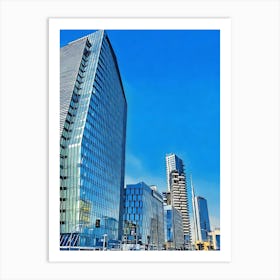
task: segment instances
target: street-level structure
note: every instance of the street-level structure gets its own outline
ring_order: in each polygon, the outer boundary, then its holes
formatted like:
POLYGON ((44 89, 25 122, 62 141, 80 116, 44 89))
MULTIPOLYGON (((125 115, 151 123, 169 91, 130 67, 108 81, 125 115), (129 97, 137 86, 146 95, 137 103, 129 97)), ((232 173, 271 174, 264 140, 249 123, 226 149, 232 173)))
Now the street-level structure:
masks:
POLYGON ((220 230, 219 228, 215 228, 214 230, 208 233, 211 244, 213 244, 213 249, 216 250, 220 250, 220 230))

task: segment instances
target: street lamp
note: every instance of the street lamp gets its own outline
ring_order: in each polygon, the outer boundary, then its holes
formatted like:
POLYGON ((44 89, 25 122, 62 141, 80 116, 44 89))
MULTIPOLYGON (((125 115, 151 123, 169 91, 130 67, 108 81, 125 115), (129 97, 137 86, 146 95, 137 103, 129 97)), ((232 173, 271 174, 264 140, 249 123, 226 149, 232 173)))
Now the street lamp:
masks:
POLYGON ((104 234, 103 237, 103 252, 105 249, 105 245, 107 234, 104 234))

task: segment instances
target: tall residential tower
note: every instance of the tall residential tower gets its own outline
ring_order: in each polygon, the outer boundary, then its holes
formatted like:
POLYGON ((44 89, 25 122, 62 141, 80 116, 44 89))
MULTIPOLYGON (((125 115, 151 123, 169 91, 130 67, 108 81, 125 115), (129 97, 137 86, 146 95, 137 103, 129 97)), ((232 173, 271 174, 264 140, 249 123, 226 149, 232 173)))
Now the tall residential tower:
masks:
POLYGON ((167 187, 167 191, 171 192, 170 191, 170 174, 173 170, 177 170, 180 174, 184 173, 184 165, 182 159, 180 159, 177 155, 173 154, 167 154, 165 158, 166 162, 166 169, 167 187))
POLYGON ((117 241, 121 236, 122 215, 123 203, 125 152, 127 105, 116 57, 107 34, 101 30, 72 42, 60 49, 60 182, 60 246, 69 246, 92 247, 100 245, 105 234, 109 242, 117 241))
POLYGON ((183 228, 184 238, 184 245, 185 249, 191 249, 191 230, 189 210, 187 187, 183 161, 177 155, 173 154, 167 154, 166 157, 166 161, 167 183, 168 193, 170 193, 170 198, 172 206, 179 211, 182 217, 183 228))

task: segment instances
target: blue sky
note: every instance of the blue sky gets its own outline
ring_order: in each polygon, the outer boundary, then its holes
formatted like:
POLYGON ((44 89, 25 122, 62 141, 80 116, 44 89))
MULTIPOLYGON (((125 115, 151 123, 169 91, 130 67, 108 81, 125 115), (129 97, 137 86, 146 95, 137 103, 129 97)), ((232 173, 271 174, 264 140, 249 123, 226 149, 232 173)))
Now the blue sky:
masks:
MULTIPOLYGON (((126 156, 126 183, 135 183, 143 181, 150 185, 155 184, 161 192, 166 190, 165 155, 169 153, 174 153, 184 160, 187 178, 192 176, 197 195, 201 195, 207 199, 211 223, 211 227, 219 226, 220 196, 220 34, 218 30, 108 30, 107 32, 117 57, 128 105, 126 156)), ((69 42, 93 32, 93 30, 69 30, 61 32, 61 47, 69 42)))

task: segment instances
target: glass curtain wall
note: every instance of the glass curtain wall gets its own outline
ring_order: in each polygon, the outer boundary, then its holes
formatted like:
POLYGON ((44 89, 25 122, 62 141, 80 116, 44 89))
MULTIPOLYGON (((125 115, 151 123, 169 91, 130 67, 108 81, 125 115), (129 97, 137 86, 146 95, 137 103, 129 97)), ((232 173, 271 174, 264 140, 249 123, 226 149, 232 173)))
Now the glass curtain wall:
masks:
POLYGON ((115 55, 108 37, 104 31, 98 31, 88 36, 68 111, 61 138, 61 161, 60 165, 61 191, 61 217, 60 221, 62 234, 68 235, 68 239, 73 246, 95 247, 102 246, 103 237, 108 242, 114 243, 119 239, 121 230, 120 221, 124 180, 124 167, 127 105, 115 55), (77 236, 76 241, 73 237, 77 236))

